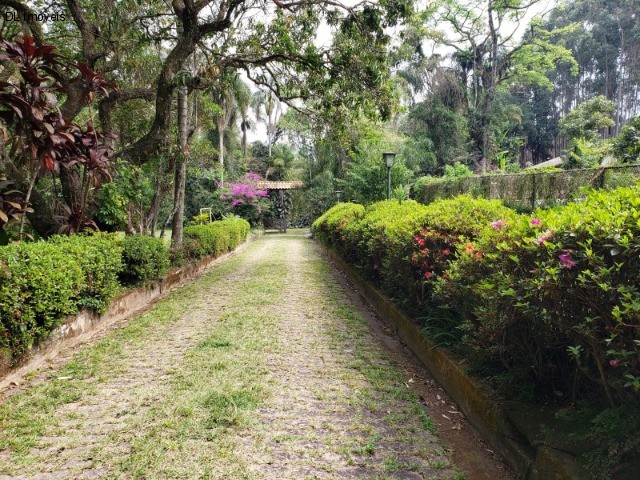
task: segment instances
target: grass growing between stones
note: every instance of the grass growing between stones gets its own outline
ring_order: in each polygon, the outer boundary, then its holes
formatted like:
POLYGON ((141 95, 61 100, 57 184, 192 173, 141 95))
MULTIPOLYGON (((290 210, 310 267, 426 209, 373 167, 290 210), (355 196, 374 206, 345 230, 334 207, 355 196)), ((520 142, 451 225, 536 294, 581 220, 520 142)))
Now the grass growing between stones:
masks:
MULTIPOLYGON (((363 401, 379 398, 379 394, 387 394, 393 398, 407 402, 411 408, 400 413, 389 414, 387 420, 396 424, 400 424, 411 416, 419 418, 424 430, 436 436, 436 423, 428 416, 415 393, 410 390, 407 380, 397 367, 396 363, 390 359, 378 348, 372 347, 370 328, 359 309, 352 304, 347 302, 333 283, 327 277, 330 273, 330 267, 326 262, 318 261, 315 265, 316 276, 323 284, 328 286, 329 294, 326 302, 343 324, 339 327, 325 331, 335 349, 349 349, 353 354, 353 360, 348 364, 349 368, 357 372, 364 377, 373 388, 372 390, 361 389, 358 393, 358 398, 363 401)), ((377 408, 378 404, 372 400, 372 408, 377 408)))
MULTIPOLYGON (((308 306, 302 310, 310 322, 314 322, 320 326, 307 340, 312 351, 328 347, 331 353, 322 358, 327 378, 324 389, 318 384, 311 390, 317 399, 330 404, 313 411, 319 425, 308 433, 300 432, 296 441, 300 444, 314 444, 317 452, 330 452, 341 457, 343 461, 324 462, 322 456, 308 463, 318 470, 325 470, 331 478, 353 478, 341 464, 353 467, 352 473, 361 478, 397 478, 410 472, 430 472, 430 478, 454 478, 461 474, 448 462, 448 453, 435 437, 436 425, 423 408, 417 396, 410 389, 406 378, 398 369, 396 363, 387 357, 372 333, 370 327, 359 308, 347 298, 342 286, 337 283, 329 264, 319 257, 312 244, 307 243, 304 249, 305 260, 301 266, 305 299, 308 306), (340 383, 347 386, 346 390, 332 389, 330 379, 339 378, 340 383), (334 420, 320 420, 327 408, 334 413, 334 420)), ((312 475, 303 478, 316 478, 312 475)))
POLYGON ((238 287, 233 303, 211 327, 209 336, 187 352, 181 364, 171 376, 169 398, 152 406, 145 414, 133 422, 131 431, 124 440, 131 443, 131 453, 116 465, 117 478, 250 478, 252 473, 247 470, 247 460, 236 455, 236 445, 231 435, 249 434, 255 423, 253 412, 268 394, 261 380, 266 372, 260 357, 262 352, 271 348, 275 336, 273 316, 267 313, 268 307, 277 301, 282 282, 272 278, 272 274, 281 278, 285 276, 284 267, 275 263, 264 263, 253 271, 251 280, 238 287), (254 308, 247 309, 248 304, 254 304, 254 308))

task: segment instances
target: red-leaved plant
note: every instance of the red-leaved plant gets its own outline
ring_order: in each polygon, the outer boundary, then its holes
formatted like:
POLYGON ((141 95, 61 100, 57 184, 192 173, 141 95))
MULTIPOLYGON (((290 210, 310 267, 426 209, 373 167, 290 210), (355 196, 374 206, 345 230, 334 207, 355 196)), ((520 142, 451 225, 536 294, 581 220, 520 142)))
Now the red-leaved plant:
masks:
POLYGON ((22 210, 28 205, 33 188, 41 177, 48 173, 60 175, 61 169, 81 168, 80 181, 72 202, 58 204, 62 226, 59 231, 70 233, 80 231, 95 226, 86 214, 86 209, 91 191, 110 178, 108 170, 111 163, 110 150, 104 141, 104 136, 96 130, 89 121, 83 127, 64 118, 57 104, 57 94, 66 92, 60 70, 76 70, 79 74, 70 81, 81 85, 83 101, 88 102, 92 101, 96 92, 108 95, 108 88, 117 91, 115 84, 109 82, 85 65, 69 62, 62 56, 54 52, 55 47, 50 45, 37 46, 33 37, 25 36, 14 41, 0 40, 0 62, 7 68, 13 64, 18 70, 6 81, 0 81, 0 117, 6 127, 3 132, 10 140, 10 150, 16 154, 10 159, 16 169, 28 171, 30 182, 28 189, 24 196, 22 210))

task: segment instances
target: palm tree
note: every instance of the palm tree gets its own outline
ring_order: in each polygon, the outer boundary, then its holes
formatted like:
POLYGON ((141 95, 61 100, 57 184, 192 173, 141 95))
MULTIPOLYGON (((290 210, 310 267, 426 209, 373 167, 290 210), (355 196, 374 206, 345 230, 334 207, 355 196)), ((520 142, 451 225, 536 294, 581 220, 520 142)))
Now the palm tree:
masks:
POLYGON ((218 136, 218 140, 219 162, 222 168, 221 179, 221 183, 224 184, 224 133, 233 115, 236 105, 236 101, 234 89, 234 83, 237 82, 237 74, 231 73, 222 75, 217 85, 212 90, 212 97, 214 101, 220 109, 215 116, 215 120, 218 136))
POLYGON ((273 145, 277 139, 277 124, 282 114, 282 104, 275 94, 272 92, 259 91, 254 94, 251 105, 252 104, 257 121, 265 121, 267 130, 268 146, 268 153, 270 159, 271 157, 273 145), (264 110, 265 117, 262 116, 262 111, 264 110))
POLYGON ((235 95, 238 111, 240 115, 240 126, 242 133, 242 139, 241 144, 244 158, 246 158, 247 154, 247 131, 250 127, 250 123, 248 117, 252 99, 252 94, 248 85, 239 78, 237 78, 234 87, 235 95))

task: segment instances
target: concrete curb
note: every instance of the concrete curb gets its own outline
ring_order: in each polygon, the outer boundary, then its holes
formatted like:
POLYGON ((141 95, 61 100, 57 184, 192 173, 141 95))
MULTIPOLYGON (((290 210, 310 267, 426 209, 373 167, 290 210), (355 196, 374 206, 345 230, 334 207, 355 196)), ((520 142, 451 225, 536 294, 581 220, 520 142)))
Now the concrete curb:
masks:
POLYGON ((357 269, 347 263, 333 251, 319 244, 323 249, 329 259, 341 270, 379 314, 393 326, 399 336, 416 356, 427 368, 444 389, 458 404, 462 411, 498 454, 507 461, 521 480, 580 480, 579 469, 573 457, 544 445, 532 445, 526 438, 509 420, 504 410, 489 389, 477 381, 468 376, 458 362, 421 334, 421 328, 398 310, 386 296, 361 276, 357 269))
POLYGON ((33 347, 17 367, 0 369, 0 398, 5 390, 13 384, 17 386, 25 376, 39 368, 45 363, 57 357, 61 351, 75 346, 116 323, 140 313, 149 308, 153 303, 161 298, 174 288, 190 280, 198 277, 220 262, 244 249, 252 240, 261 235, 252 233, 246 240, 232 251, 216 257, 210 256, 192 264, 188 264, 172 270, 157 284, 131 289, 112 300, 107 311, 101 314, 85 310, 68 317, 61 326, 52 331, 46 339, 37 346, 33 347))

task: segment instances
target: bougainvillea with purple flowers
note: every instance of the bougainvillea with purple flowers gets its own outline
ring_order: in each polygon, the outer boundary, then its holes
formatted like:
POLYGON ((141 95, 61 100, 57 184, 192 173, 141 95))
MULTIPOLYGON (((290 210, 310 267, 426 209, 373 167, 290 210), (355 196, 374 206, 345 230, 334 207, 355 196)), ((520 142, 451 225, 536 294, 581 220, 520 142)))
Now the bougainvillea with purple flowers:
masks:
POLYGON ((227 204, 227 209, 231 212, 247 220, 254 226, 259 219, 265 206, 265 200, 268 196, 267 190, 259 189, 257 184, 261 179, 260 175, 250 171, 246 174, 243 183, 227 183, 222 189, 221 199, 227 204))

